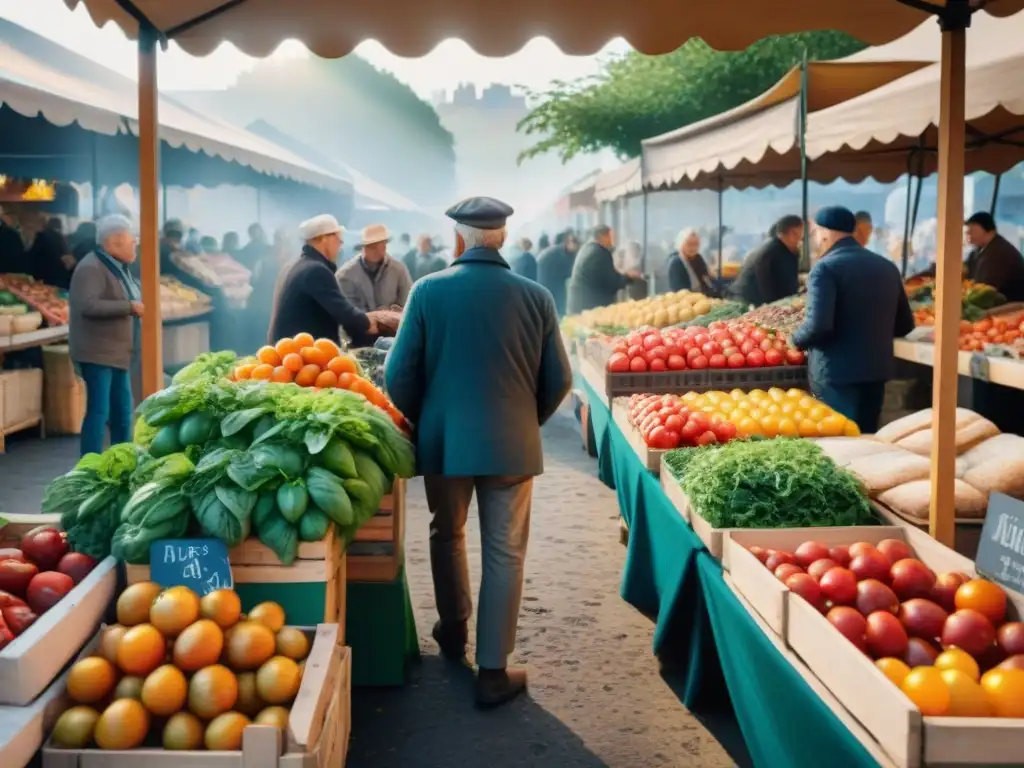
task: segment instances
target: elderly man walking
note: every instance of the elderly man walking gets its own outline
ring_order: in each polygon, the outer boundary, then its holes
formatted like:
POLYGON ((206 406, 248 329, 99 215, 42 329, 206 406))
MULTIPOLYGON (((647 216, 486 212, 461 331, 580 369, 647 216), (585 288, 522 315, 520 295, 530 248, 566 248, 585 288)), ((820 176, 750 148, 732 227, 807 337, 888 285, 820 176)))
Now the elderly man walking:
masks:
POLYGON ((470 505, 475 491, 480 520, 483 570, 477 616, 477 705, 484 708, 501 705, 526 689, 526 671, 506 667, 515 642, 530 521, 533 478, 544 471, 540 428, 555 412, 571 387, 571 371, 559 332, 552 294, 535 282, 514 274, 499 252, 506 237, 505 223, 513 208, 492 198, 469 198, 446 211, 456 223, 455 260, 450 268, 419 280, 411 292, 402 325, 385 367, 386 386, 393 401, 414 423, 418 470, 423 474, 431 514, 430 549, 436 603, 440 618, 432 632, 446 658, 461 660, 465 655, 472 601, 464 534, 470 505))
POLYGON ((382 224, 372 224, 362 229, 361 242, 357 244, 358 257, 343 264, 337 271, 337 280, 342 294, 359 310, 364 312, 383 311, 404 308, 413 281, 404 263, 391 257, 387 252, 390 236, 388 228, 382 224))

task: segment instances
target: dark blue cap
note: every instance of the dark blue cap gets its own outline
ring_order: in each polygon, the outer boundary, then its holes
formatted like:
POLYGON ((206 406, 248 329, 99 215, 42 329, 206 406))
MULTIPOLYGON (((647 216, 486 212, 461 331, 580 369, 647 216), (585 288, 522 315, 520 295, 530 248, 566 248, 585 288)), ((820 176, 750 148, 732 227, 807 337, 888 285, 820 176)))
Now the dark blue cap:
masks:
POLYGON ((470 197, 455 204, 446 211, 446 216, 458 223, 479 229, 488 230, 500 229, 506 225, 506 219, 514 213, 513 208, 500 200, 488 197, 470 197))
POLYGON ((819 209, 815 215, 814 221, 819 226, 834 231, 847 234, 852 234, 856 229, 856 219, 854 214, 847 208, 840 206, 830 206, 819 209))

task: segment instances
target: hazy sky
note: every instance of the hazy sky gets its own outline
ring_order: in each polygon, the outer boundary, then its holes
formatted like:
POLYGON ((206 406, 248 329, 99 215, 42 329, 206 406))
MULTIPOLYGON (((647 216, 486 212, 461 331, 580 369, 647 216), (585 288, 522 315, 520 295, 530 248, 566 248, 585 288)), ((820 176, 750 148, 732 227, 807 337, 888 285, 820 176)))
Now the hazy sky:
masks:
MULTIPOLYGON (((496 82, 542 89, 555 79, 571 80, 597 73, 600 56, 578 57, 564 55, 550 40, 539 38, 533 40, 516 55, 499 59, 480 56, 459 40, 446 40, 424 58, 406 59, 393 55, 375 41, 362 43, 356 52, 380 68, 389 70, 409 85, 422 97, 429 99, 433 91, 442 88, 450 90, 461 82, 471 82, 480 87, 496 82)), ((72 14, 61 0, 0 0, 0 17, 39 33, 66 47, 133 78, 136 70, 135 47, 114 24, 97 30, 82 5, 72 14)), ((219 88, 231 85, 239 73, 252 66, 252 60, 227 43, 206 58, 194 58, 185 54, 172 43, 169 51, 161 56, 159 76, 160 87, 165 90, 219 88)), ((291 41, 283 44, 274 56, 301 56, 309 54, 301 44, 291 41)), ((616 53, 629 50, 624 40, 611 41, 602 53, 616 53)))

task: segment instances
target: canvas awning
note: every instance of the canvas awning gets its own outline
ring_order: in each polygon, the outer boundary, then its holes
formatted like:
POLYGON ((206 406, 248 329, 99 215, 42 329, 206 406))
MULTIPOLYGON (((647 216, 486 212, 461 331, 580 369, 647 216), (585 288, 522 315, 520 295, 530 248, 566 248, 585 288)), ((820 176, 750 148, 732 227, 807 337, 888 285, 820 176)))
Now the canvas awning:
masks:
POLYGON ((570 210, 583 208, 596 209, 597 202, 595 197, 596 183, 602 172, 599 168, 590 172, 566 188, 562 196, 565 200, 570 210))
MULTIPOLYGON (((98 27, 112 20, 133 38, 138 34, 139 14, 193 55, 205 56, 227 40, 248 55, 268 57, 285 39, 299 39, 319 56, 333 58, 349 54, 362 40, 375 39, 394 53, 408 58, 426 55, 444 38, 461 38, 484 56, 505 56, 517 51, 534 36, 548 36, 569 54, 593 54, 615 37, 624 37, 638 50, 648 54, 670 53, 692 36, 699 36, 716 49, 736 51, 765 36, 812 29, 841 29, 870 44, 881 44, 905 34, 930 16, 928 12, 894 0, 774 0, 720 0, 711 4, 702 0, 638 0, 626 6, 618 0, 594 0, 554 3, 549 0, 520 0, 514 3, 467 3, 463 0, 386 0, 374 3, 344 3, 337 0, 308 0, 290 5, 284 14, 278 0, 64 0, 70 8, 85 4, 98 27)), ((1023 0, 993 0, 985 6, 1003 16, 1024 6, 1023 0)), ((930 0, 929 5, 942 5, 944 0, 930 0)))
MULTIPOLYGON (((128 132, 138 135, 136 83, 9 21, 0 20, 0 104, 25 117, 41 116, 54 125, 65 127, 77 122, 82 128, 111 136, 128 132)), ((306 162, 288 151, 242 129, 203 115, 168 97, 160 97, 160 139, 173 148, 184 147, 195 154, 201 152, 249 167, 258 172, 290 179, 344 193, 351 193, 351 184, 306 162)))
POLYGON ((641 192, 643 188, 641 169, 641 158, 637 157, 630 160, 614 169, 601 173, 595 180, 595 198, 598 203, 610 202, 623 197, 641 192))

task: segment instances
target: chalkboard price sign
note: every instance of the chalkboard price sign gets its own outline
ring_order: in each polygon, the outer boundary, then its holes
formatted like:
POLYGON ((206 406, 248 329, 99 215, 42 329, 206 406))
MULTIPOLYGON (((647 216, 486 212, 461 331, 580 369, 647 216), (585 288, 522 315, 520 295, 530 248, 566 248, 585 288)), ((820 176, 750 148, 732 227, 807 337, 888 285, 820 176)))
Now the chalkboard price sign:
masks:
POLYGON ((186 586, 201 596, 220 589, 229 589, 234 587, 227 548, 222 541, 215 539, 169 539, 155 541, 151 544, 150 559, 151 580, 165 587, 186 586))
POLYGON ((1010 589, 1024 592, 1024 503, 1004 494, 992 492, 976 558, 977 569, 980 573, 1010 589))

